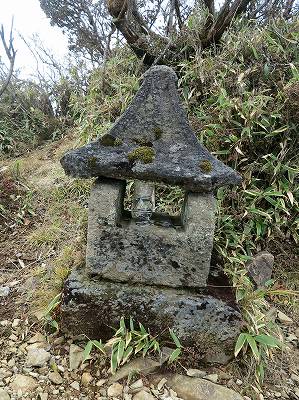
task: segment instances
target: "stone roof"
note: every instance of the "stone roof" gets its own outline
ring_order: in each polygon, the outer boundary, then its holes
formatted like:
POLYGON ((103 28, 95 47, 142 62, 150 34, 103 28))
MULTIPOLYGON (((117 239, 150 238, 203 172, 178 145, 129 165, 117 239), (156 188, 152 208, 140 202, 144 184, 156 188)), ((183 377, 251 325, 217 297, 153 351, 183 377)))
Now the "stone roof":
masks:
POLYGON ((167 66, 156 66, 150 68, 144 75, 142 85, 128 108, 107 134, 97 140, 83 147, 69 151, 61 158, 61 163, 66 173, 75 177, 85 178, 102 176, 119 179, 135 179, 162 182, 182 186, 187 190, 196 191, 209 191, 221 186, 241 183, 241 178, 238 173, 211 155, 207 149, 200 144, 190 126, 185 112, 181 104, 177 88, 177 78, 175 72, 167 66))

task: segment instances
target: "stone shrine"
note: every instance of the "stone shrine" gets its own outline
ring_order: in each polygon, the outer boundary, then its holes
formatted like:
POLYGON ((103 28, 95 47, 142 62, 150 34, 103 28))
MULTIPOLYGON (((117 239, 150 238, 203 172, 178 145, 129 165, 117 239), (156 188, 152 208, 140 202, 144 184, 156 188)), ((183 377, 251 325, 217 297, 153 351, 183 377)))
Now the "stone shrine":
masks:
POLYGON ((85 178, 96 177, 91 192, 88 213, 88 230, 85 268, 73 271, 66 282, 62 306, 62 321, 64 328, 75 334, 85 333, 91 338, 108 339, 122 316, 140 321, 155 335, 173 329, 184 346, 195 346, 204 361, 224 363, 230 359, 235 341, 241 327, 241 317, 235 306, 228 305, 221 295, 217 296, 211 294, 207 285, 209 274, 215 222, 215 202, 213 191, 221 186, 239 184, 242 180, 237 173, 211 155, 198 141, 190 127, 176 88, 177 78, 173 70, 165 65, 149 68, 143 77, 143 82, 132 103, 107 134, 98 140, 64 155, 61 162, 65 172, 71 176, 85 178), (155 213, 155 182, 177 185, 185 189, 185 200, 179 217, 155 213), (124 205, 127 179, 135 180, 131 211, 125 210, 124 205))

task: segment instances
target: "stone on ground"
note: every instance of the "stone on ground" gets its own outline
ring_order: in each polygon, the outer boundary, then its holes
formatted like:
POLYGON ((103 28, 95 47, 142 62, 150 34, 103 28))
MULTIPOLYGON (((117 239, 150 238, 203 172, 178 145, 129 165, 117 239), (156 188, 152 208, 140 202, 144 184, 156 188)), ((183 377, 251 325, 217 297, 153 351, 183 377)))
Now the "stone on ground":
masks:
POLYGON ((63 383, 63 379, 59 373, 57 372, 53 372, 49 373, 49 380, 53 383, 57 385, 59 385, 63 383))
POLYGON ((274 261, 274 256, 270 253, 266 251, 261 251, 255 255, 250 263, 246 265, 246 269, 251 277, 257 285, 259 287, 263 286, 267 281, 271 279, 273 269, 274 261))
POLYGON ((5 297, 9 295, 10 289, 8 286, 0 286, 0 297, 5 297))
POLYGON ((148 391, 142 390, 140 391, 136 394, 134 395, 133 400, 156 400, 156 399, 152 394, 147 392, 148 391))
POLYGON ((186 372, 187 376, 192 377, 202 378, 203 377, 207 375, 207 373, 205 371, 197 369, 188 369, 186 372))
POLYGON ((17 374, 15 377, 14 381, 10 384, 11 389, 15 392, 17 392, 21 389, 22 393, 28 392, 33 390, 38 386, 36 381, 34 378, 20 374, 17 374))
POLYGON ((34 336, 29 339, 27 343, 29 344, 38 343, 46 343, 47 341, 45 336, 39 332, 34 335, 34 336))
POLYGON ((107 395, 111 397, 115 397, 120 396, 123 392, 123 386, 120 384, 116 382, 109 386, 107 391, 107 395))
POLYGON ((51 356, 51 354, 45 350, 43 349, 30 349, 28 352, 26 362, 27 366, 40 367, 42 367, 46 365, 49 360, 51 356))
POLYGON ((223 386, 213 383, 205 379, 197 378, 193 378, 186 376, 177 374, 167 375, 167 386, 176 392, 178 396, 186 400, 243 400, 242 396, 236 392, 223 386))
POLYGON ((83 360, 83 352, 84 352, 82 348, 74 344, 72 344, 70 345, 69 358, 69 366, 71 371, 72 371, 78 368, 83 360))
POLYGON ((2 389, 0 389, 0 400, 10 400, 10 396, 6 390, 2 389))
POLYGON ((160 363, 152 359, 140 357, 131 361, 120 368, 109 380, 110 383, 116 382, 124 378, 125 378, 133 373, 141 373, 143 376, 153 372, 158 369, 161 365, 160 363))
POLYGON ((93 378, 93 376, 88 372, 84 372, 82 375, 81 379, 81 383, 83 386, 87 386, 92 382, 93 378))
POLYGON ((280 323, 287 325, 292 324, 293 322, 293 320, 288 316, 282 312, 278 310, 277 317, 280 323))

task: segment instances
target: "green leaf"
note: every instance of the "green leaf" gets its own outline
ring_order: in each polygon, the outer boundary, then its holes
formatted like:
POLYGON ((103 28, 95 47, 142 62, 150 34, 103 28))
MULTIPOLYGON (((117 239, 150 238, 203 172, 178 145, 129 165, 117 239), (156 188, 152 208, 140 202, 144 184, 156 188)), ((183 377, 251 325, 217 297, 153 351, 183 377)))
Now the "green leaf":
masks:
POLYGON ((131 316, 130 319, 130 330, 133 331, 134 331, 134 322, 131 316))
POLYGON ((129 346, 125 351, 123 355, 122 363, 120 364, 124 364, 126 361, 127 363, 127 361, 131 355, 133 351, 133 347, 131 346, 129 346))
POLYGON ((89 341, 88 341, 85 347, 83 354, 83 358, 82 363, 84 363, 89 356, 91 352, 93 346, 93 342, 91 340, 89 341))
POLYGON ((116 349, 112 351, 111 356, 111 360, 110 364, 111 374, 115 374, 117 367, 117 349, 116 349))
POLYGON ((256 374, 260 383, 262 384, 264 380, 265 370, 264 372, 264 367, 263 363, 259 363, 256 368, 256 374))
POLYGON ((123 357, 124 352, 125 348, 125 341, 121 340, 118 344, 117 349, 117 364, 119 365, 123 357))
POLYGON ((126 349, 131 342, 132 338, 132 334, 131 332, 127 332, 126 336, 125 345, 126 349))
POLYGON ((181 354, 181 348, 178 348, 174 350, 170 355, 168 361, 168 363, 171 363, 175 361, 181 354))
POLYGON ((255 336, 255 340, 260 343, 266 345, 267 347, 280 348, 281 346, 281 344, 279 340, 272 336, 270 335, 263 334, 255 336))
POLYGON ((101 341, 93 340, 92 342, 94 346, 100 350, 103 354, 107 354, 106 353, 104 346, 101 341))
POLYGON ((258 360, 260 359, 260 353, 259 353, 255 339, 250 334, 246 334, 246 339, 250 347, 255 358, 258 360))
POLYGON ((146 330, 142 324, 140 322, 139 324, 140 330, 142 334, 143 335, 147 335, 148 334, 146 330))
POLYGON ((54 310, 60 303, 61 302, 61 298, 62 292, 61 292, 55 296, 51 301, 47 307, 45 311, 45 315, 51 314, 54 310))
POLYGON ((144 344, 145 343, 141 342, 135 347, 135 354, 136 354, 141 350, 143 349, 144 345, 144 344))
POLYGON ((239 336, 235 345, 234 354, 236 358, 237 356, 243 347, 246 341, 246 335, 245 333, 241 333, 239 336))
POLYGON ((49 322, 50 326, 51 326, 58 331, 59 329, 59 328, 58 324, 56 320, 50 319, 49 322))
POLYGON ((178 348, 181 348, 182 346, 179 340, 172 329, 169 328, 169 331, 172 338, 174 342, 178 348))

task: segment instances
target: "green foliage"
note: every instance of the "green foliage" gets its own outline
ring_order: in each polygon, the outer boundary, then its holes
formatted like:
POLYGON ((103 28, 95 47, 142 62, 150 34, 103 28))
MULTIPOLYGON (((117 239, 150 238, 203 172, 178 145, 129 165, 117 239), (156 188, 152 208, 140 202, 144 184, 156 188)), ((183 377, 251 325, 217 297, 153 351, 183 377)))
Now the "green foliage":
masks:
POLYGON ((249 278, 245 269, 237 269, 233 272, 231 272, 232 282, 236 290, 236 299, 242 308, 242 312, 246 325, 247 331, 240 334, 235 345, 235 357, 242 351, 243 355, 248 354, 252 356, 255 369, 255 373, 258 383, 262 384, 264 379, 265 371, 268 361, 274 349, 282 349, 283 345, 281 333, 278 326, 275 322, 275 317, 276 313, 271 313, 270 308, 269 299, 275 297, 282 297, 298 296, 299 292, 277 288, 273 280, 266 282, 265 287, 261 288, 255 289, 253 284, 249 278))
MULTIPOLYGON (((137 354, 141 353, 143 357, 150 353, 161 353, 161 346, 158 340, 157 336, 152 336, 139 321, 137 328, 131 316, 127 324, 123 316, 120 320, 119 328, 108 342, 104 344, 100 341, 92 340, 88 340, 84 350, 84 358, 83 362, 89 357, 91 352, 94 347, 100 350, 105 356, 109 349, 110 355, 110 370, 113 375, 119 367, 124 364, 137 354)), ((171 363, 176 362, 182 352, 183 347, 172 329, 168 329, 174 346, 176 347, 170 355, 167 362, 171 363)))
POLYGON ((45 324, 51 327, 56 331, 60 330, 59 329, 58 323, 55 318, 55 316, 59 307, 60 306, 62 293, 59 293, 54 297, 48 305, 44 313, 44 316, 45 324))
POLYGON ((239 171, 243 178, 242 189, 220 188, 217 194, 218 202, 218 220, 215 240, 218 253, 229 262, 240 260, 252 255, 258 246, 263 247, 272 240, 291 239, 297 243, 299 222, 298 215, 299 188, 298 183, 298 119, 295 111, 299 106, 299 84, 298 79, 299 59, 297 47, 298 35, 298 21, 288 22, 278 20, 264 27, 259 27, 252 23, 231 29, 225 36, 222 51, 216 54, 207 52, 200 58, 181 64, 180 88, 189 111, 191 121, 200 141, 211 151, 224 162, 239 171), (294 110, 290 114, 291 103, 294 110))
POLYGON ((6 91, 0 100, 0 153, 11 155, 19 154, 23 152, 27 149, 35 146, 45 140, 60 138, 66 121, 62 118, 56 118, 52 106, 49 96, 45 90, 33 82, 17 80, 11 81, 10 89, 6 91))

